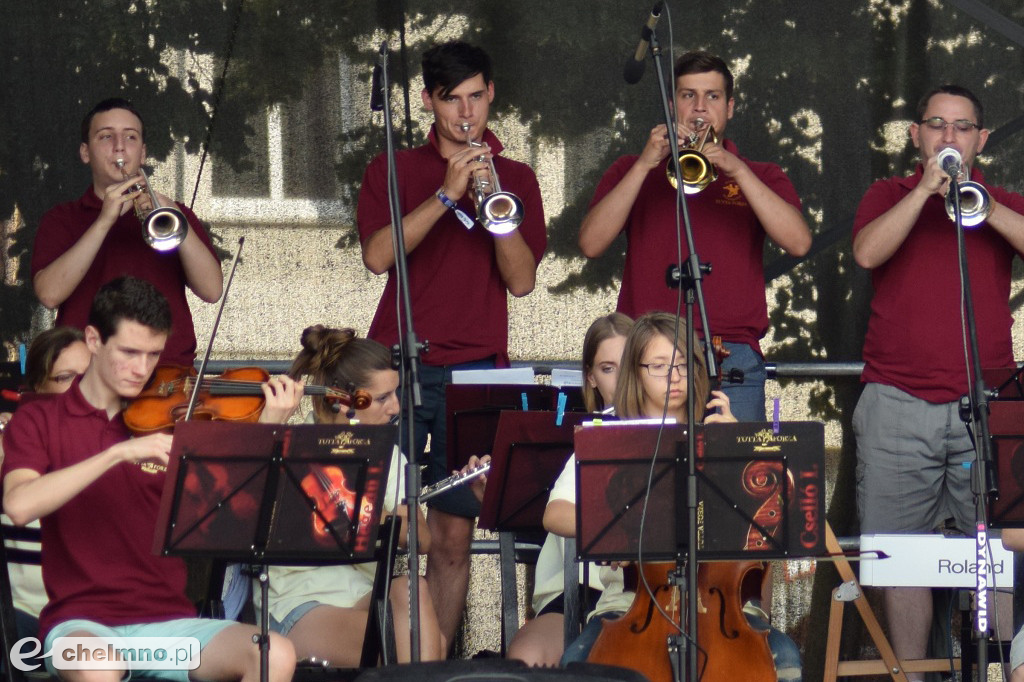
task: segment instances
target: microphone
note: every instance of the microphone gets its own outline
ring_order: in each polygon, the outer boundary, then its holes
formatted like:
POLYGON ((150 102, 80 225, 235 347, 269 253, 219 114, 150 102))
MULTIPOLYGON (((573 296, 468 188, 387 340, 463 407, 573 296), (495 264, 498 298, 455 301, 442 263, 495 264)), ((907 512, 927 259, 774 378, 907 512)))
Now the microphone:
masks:
POLYGON ((629 84, 637 84, 641 79, 645 69, 645 58, 651 42, 651 37, 660 18, 663 4, 663 0, 658 0, 641 32, 641 37, 634 55, 626 62, 624 70, 624 79, 629 84))
POLYGON ((384 107, 384 87, 383 83, 384 77, 383 70, 386 66, 388 51, 387 43, 383 42, 380 49, 379 58, 374 66, 372 73, 370 104, 371 111, 382 111, 384 107))
POLYGON ((961 171, 962 165, 962 159, 960 153, 954 148, 947 147, 939 151, 937 155, 937 160, 940 168, 952 178, 957 178, 961 171))

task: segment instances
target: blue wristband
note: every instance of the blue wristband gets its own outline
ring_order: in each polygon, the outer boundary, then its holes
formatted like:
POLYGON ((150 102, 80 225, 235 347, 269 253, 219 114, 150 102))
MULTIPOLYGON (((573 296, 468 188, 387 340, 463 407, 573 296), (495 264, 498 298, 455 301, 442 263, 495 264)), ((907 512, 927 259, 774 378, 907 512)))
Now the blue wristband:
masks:
POLYGON ((457 207, 456 203, 449 198, 444 192, 443 187, 438 189, 435 196, 446 208, 453 210, 457 218, 466 229, 472 229, 474 222, 466 213, 457 207))
POLYGON ((436 192, 436 196, 441 203, 448 209, 456 209, 456 204, 443 192, 444 188, 442 187, 436 192))

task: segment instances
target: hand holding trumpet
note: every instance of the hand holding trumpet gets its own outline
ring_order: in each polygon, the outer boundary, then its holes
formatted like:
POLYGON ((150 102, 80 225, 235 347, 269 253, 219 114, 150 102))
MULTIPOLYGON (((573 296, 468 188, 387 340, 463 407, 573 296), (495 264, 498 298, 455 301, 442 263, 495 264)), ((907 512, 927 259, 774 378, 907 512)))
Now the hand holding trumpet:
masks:
POLYGON ((484 143, 482 146, 474 148, 467 146, 448 158, 448 165, 443 183, 444 192, 451 200, 456 202, 464 196, 478 174, 483 174, 488 171, 491 154, 490 147, 484 143))

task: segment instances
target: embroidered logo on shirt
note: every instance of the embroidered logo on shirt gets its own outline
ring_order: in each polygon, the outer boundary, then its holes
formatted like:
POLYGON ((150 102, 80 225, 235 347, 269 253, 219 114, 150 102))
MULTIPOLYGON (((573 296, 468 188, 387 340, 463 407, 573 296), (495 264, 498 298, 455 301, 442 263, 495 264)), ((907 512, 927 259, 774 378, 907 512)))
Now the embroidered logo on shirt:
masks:
POLYGON ((153 462, 143 462, 138 464, 143 473, 152 474, 162 473, 167 471, 167 466, 153 462))
POLYGON ((730 180, 722 186, 722 196, 716 199, 716 203, 720 204, 738 206, 746 206, 747 204, 737 183, 730 180))

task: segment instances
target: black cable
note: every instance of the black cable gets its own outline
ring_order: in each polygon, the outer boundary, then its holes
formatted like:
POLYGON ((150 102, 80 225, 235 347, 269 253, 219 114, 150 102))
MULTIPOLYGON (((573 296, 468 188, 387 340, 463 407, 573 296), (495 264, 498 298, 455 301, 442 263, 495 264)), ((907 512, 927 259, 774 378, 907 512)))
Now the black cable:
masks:
POLYGON ((194 191, 188 208, 193 209, 196 199, 205 162, 208 155, 220 102, 226 81, 226 77, 233 52, 236 37, 241 18, 245 0, 239 0, 234 22, 228 43, 223 67, 219 80, 214 87, 214 99, 205 137, 203 144, 199 167, 196 177, 194 191))

